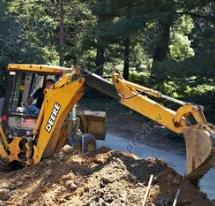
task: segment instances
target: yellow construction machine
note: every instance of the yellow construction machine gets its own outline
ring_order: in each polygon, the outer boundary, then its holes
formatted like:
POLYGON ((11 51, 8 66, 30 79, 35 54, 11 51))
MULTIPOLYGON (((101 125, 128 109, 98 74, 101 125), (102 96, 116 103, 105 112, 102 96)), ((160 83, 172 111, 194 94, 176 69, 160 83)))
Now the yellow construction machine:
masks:
POLYGON ((85 113, 77 118, 74 111, 75 106, 84 94, 85 84, 115 99, 121 104, 164 126, 175 133, 183 135, 185 139, 186 147, 186 176, 192 180, 198 180, 211 167, 214 159, 215 150, 214 146, 215 132, 215 128, 212 124, 208 123, 201 106, 188 103, 166 96, 155 90, 124 80, 118 72, 112 72, 112 81, 108 81, 97 75, 82 69, 74 69, 54 66, 38 65, 12 64, 8 66, 9 75, 7 90, 0 128, 0 157, 2 166, 14 162, 18 162, 24 165, 31 165, 39 163, 42 158, 46 158, 51 156, 62 148, 71 137, 75 139, 80 128, 82 134, 79 134, 81 141, 78 140, 80 148, 90 151, 95 147, 95 141, 92 141, 92 134, 98 138, 104 138, 105 132, 105 113, 85 113), (51 88, 44 90, 44 100, 38 116, 34 116, 16 111, 24 99, 27 99, 34 86, 38 86, 39 79, 45 79, 49 75, 61 76, 51 88), (174 111, 158 103, 155 99, 164 99, 179 104, 178 110, 174 111), (26 86, 27 81, 29 86, 26 86))

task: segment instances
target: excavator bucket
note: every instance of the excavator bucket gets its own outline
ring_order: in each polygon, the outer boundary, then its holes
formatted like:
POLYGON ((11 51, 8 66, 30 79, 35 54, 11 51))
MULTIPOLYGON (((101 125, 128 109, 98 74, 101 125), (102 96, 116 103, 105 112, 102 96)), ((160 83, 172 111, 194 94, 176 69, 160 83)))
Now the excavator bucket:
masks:
POLYGON ((202 123, 188 128, 184 134, 185 141, 186 145, 186 177, 192 182, 198 182, 199 179, 213 166, 215 158, 215 126, 211 124, 208 124, 202 123))

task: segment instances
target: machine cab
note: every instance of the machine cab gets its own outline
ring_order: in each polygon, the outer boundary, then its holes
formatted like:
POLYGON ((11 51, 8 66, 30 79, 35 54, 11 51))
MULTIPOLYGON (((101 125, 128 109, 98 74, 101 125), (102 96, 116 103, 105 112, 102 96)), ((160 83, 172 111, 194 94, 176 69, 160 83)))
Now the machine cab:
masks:
MULTIPOLYGON (((8 136, 15 137, 26 137, 31 135, 37 119, 37 115, 31 115, 23 111, 22 112, 23 103, 27 101, 29 97, 33 95, 35 91, 39 88, 43 88, 47 79, 53 79, 57 80, 59 76, 61 76, 63 72, 67 72, 65 68, 42 65, 20 65, 12 64, 8 66, 7 84, 6 88, 7 88, 1 119, 4 130, 8 136)), ((91 133, 98 139, 104 140, 106 132, 105 121, 106 113, 102 112, 92 111, 82 111, 81 113, 77 113, 77 115, 80 120, 80 128, 83 133, 91 133)))
MULTIPOLYGON (((31 132, 36 122, 37 115, 28 114, 24 110, 24 103, 27 102, 28 98, 33 95, 36 90, 44 87, 45 82, 47 78, 56 79, 57 73, 41 72, 33 71, 19 71, 18 68, 9 68, 6 84, 6 88, 5 97, 2 114, 1 116, 2 124, 5 130, 6 131, 10 130, 10 134, 12 132, 13 136, 27 136, 27 133, 31 132)), ((58 75, 60 75, 60 71, 59 73, 58 75)))

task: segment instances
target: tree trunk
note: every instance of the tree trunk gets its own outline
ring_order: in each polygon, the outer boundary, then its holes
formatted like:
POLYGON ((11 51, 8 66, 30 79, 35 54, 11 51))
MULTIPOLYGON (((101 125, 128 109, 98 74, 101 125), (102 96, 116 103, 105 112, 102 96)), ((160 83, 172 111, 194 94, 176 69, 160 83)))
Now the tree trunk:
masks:
POLYGON ((64 11, 63 4, 63 0, 60 0, 60 44, 59 59, 59 64, 60 66, 64 66, 64 11))
POLYGON ((165 23, 161 24, 160 24, 162 28, 162 31, 164 32, 161 33, 160 40, 157 45, 155 50, 154 57, 154 61, 156 61, 160 62, 167 59, 169 54, 169 50, 170 34, 170 25, 168 24, 163 24, 165 23))
POLYGON ((157 62, 161 62, 169 58, 169 50, 170 36, 170 32, 171 24, 169 23, 160 23, 160 25, 162 29, 162 33, 160 35, 159 41, 155 49, 153 61, 152 72, 152 76, 156 79, 162 76, 159 71, 156 70, 156 64, 157 62))
POLYGON ((124 66, 123 75, 124 79, 128 80, 129 79, 129 75, 130 59, 130 38, 129 36, 125 38, 124 43, 124 66))
POLYGON ((104 69, 104 65, 105 61, 104 54, 105 50, 103 46, 99 45, 99 41, 98 43, 97 48, 96 61, 95 59, 96 67, 97 67, 96 74, 100 75, 101 76, 103 75, 104 69))

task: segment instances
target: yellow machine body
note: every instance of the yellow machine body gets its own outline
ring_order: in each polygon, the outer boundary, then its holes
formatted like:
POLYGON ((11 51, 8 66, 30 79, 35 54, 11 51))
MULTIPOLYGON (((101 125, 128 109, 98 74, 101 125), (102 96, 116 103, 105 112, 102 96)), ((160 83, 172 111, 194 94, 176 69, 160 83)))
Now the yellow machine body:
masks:
MULTIPOLYGON (((123 105, 164 126, 175 133, 183 135, 186 143, 186 175, 192 179, 199 179, 210 167, 215 154, 214 147, 215 130, 214 126, 208 123, 204 115, 202 107, 186 103, 166 96, 155 90, 142 86, 133 83, 125 80, 117 73, 113 72, 112 77, 112 82, 106 82, 94 74, 88 73, 84 78, 85 71, 81 71, 77 69, 40 65, 18 65, 15 64, 7 66, 9 71, 23 71, 56 74, 62 74, 62 76, 50 89, 46 89, 44 94, 45 98, 33 131, 32 138, 28 138, 20 149, 22 137, 16 137, 8 138, 0 124, 0 158, 6 162, 19 161, 23 164, 30 165, 38 163, 42 158, 51 156, 55 152, 62 148, 67 138, 68 128, 66 122, 69 113, 74 106, 84 94, 84 85, 93 78, 99 81, 98 86, 102 91, 110 96, 115 97, 123 105), (151 99, 150 97, 157 98, 163 98, 176 103, 181 104, 177 111, 172 110, 151 99), (189 118, 195 119, 195 123, 191 125, 189 118), (20 158, 20 153, 24 153, 25 159, 20 158)), ((86 117, 83 121, 80 114, 81 123, 80 126, 82 130, 88 133, 94 133, 98 138, 103 139, 105 131, 105 114, 101 113, 97 114, 88 112, 84 112, 86 117)))

